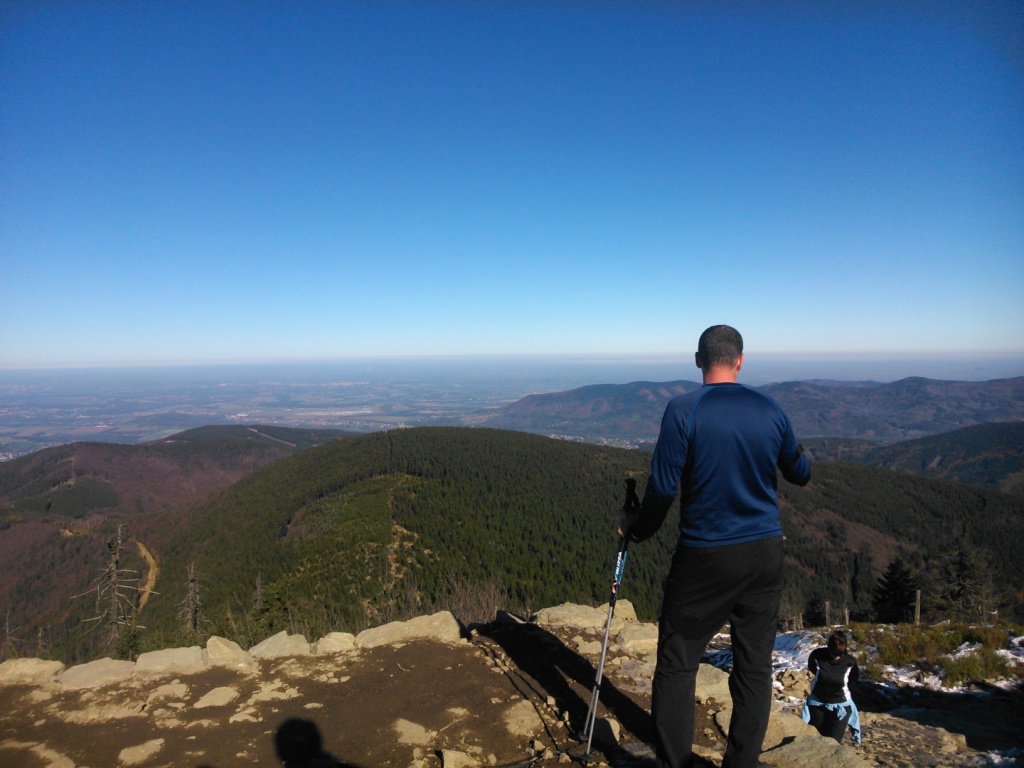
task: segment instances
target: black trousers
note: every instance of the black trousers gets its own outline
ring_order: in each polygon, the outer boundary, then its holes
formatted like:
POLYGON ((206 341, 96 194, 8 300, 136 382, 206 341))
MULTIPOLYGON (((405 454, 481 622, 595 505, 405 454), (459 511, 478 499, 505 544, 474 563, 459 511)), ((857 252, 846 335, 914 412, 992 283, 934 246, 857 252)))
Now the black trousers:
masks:
POLYGON ((658 653, 652 693, 652 713, 657 734, 658 768, 690 768, 693 764, 692 746, 694 733, 696 676, 701 658, 709 640, 729 622, 734 661, 729 681, 733 710, 722 768, 755 768, 771 710, 772 662, 778 611, 783 585, 783 537, 777 537, 724 547, 704 548, 677 547, 666 583, 660 620, 658 653))
POLYGON ((843 717, 839 717, 836 712, 824 707, 812 705, 808 707, 810 718, 810 724, 815 727, 822 736, 834 738, 837 742, 842 742, 849 721, 853 711, 847 708, 843 717))

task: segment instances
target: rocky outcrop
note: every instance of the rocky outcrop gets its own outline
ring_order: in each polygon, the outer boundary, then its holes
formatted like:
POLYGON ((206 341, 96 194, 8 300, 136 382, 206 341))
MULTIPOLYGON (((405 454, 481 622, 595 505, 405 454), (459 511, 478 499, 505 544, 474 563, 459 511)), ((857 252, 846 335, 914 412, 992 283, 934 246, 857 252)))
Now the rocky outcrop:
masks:
POLYGON ((357 648, 370 648, 425 639, 431 639, 443 642, 456 643, 461 641, 461 628, 458 622, 450 612, 445 611, 431 615, 418 617, 405 621, 393 622, 379 627, 368 629, 355 636, 354 643, 357 648))
MULTIPOLYGON (((221 766, 258 762, 273 749, 270 735, 288 719, 300 718, 324 727, 324 747, 357 765, 393 764, 417 768, 472 768, 532 761, 571 762, 581 755, 580 727, 592 681, 573 666, 592 670, 600 651, 607 608, 564 605, 539 612, 536 624, 507 615, 492 635, 472 634, 468 640, 452 614, 442 613, 378 627, 358 634, 332 633, 311 644, 301 636, 281 633, 246 651, 227 639, 211 637, 204 648, 169 649, 140 656, 136 663, 104 659, 66 669, 57 662, 23 659, 0 663, 0 765, 72 768, 77 765, 146 766, 178 764, 221 766)), ((781 767, 888 768, 900 765, 964 766, 973 754, 964 739, 942 729, 898 721, 876 713, 865 713, 866 746, 856 748, 824 739, 784 706, 782 689, 763 744, 762 764, 781 767), (906 756, 908 743, 926 762, 906 756)), ((625 764, 641 766, 654 755, 644 738, 657 641, 657 627, 631 619, 632 607, 620 600, 609 646, 594 746, 607 755, 630 755, 625 764)), ((732 709, 726 672, 701 664, 696 695, 703 720, 694 747, 709 766, 720 765, 732 709)), ((802 672, 784 683, 791 692, 807 682, 802 672)))

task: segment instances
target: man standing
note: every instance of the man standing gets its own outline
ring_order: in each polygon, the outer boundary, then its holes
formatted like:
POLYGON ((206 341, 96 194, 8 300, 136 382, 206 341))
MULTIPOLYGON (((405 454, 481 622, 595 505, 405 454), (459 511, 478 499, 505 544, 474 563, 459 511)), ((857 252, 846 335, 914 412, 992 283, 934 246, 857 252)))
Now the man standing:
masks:
POLYGON ((707 642, 729 621, 734 661, 729 685, 734 706, 722 768, 755 768, 770 715, 772 680, 771 657, 783 584, 783 538, 778 504, 776 467, 788 481, 803 486, 810 480, 810 464, 796 440, 787 416, 773 399, 736 382, 744 360, 741 334, 729 326, 717 325, 706 329, 699 339, 696 363, 702 372, 704 387, 672 399, 666 408, 641 509, 626 533, 634 541, 642 541, 657 532, 678 492, 681 508, 679 541, 665 585, 659 628, 659 644, 652 696, 652 712, 658 739, 657 751, 659 768, 692 767, 696 676, 707 642))

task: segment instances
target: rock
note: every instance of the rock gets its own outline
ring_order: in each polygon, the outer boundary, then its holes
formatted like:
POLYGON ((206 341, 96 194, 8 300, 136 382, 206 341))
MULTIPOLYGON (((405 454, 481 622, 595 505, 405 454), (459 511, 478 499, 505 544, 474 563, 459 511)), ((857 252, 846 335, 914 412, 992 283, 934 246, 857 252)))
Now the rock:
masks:
POLYGON ((57 679, 58 683, 68 688, 93 688, 128 679, 131 675, 135 666, 134 662, 115 660, 108 658, 98 660, 69 668, 59 675, 57 679))
POLYGON ((447 610, 432 615, 416 617, 407 621, 394 622, 366 630, 358 634, 355 639, 356 648, 369 648, 406 642, 419 639, 431 639, 451 643, 461 642, 461 628, 454 616, 447 610))
POLYGON ((645 654, 657 651, 659 633, 657 626, 652 624, 636 623, 628 623, 615 637, 615 641, 618 646, 634 654, 645 654))
POLYGON ((729 679, 729 674, 713 666, 701 663, 698 669, 695 693, 697 700, 704 704, 713 699, 723 704, 728 704, 731 708, 731 696, 728 685, 729 679))
MULTIPOLYGON (((608 604, 595 608, 569 603, 565 603, 558 606, 542 609, 536 615, 535 620, 538 625, 556 627, 573 627, 585 629, 593 629, 603 631, 607 622, 608 604)), ((617 601, 615 614, 611 622, 610 634, 615 635, 622 631, 629 622, 636 622, 636 615, 632 605, 627 601, 617 601)))
POLYGON ((226 706, 236 699, 239 695, 238 691, 230 687, 219 687, 210 691, 194 704, 196 709, 226 706))
POLYGON ((249 652, 253 658, 271 659, 292 656, 304 656, 310 654, 310 645, 302 635, 290 635, 284 630, 252 647, 249 652))
POLYGON ((844 746, 830 738, 820 737, 816 732, 812 735, 799 736, 792 741, 768 751, 762 753, 759 759, 761 763, 782 768, 821 768, 826 765, 830 768, 870 768, 871 765, 852 749, 844 746))
POLYGON ((459 751, 445 749, 441 751, 441 758, 442 768, 470 768, 479 765, 479 762, 467 754, 459 751))
POLYGON ((604 611, 594 608, 569 603, 565 603, 558 606, 542 609, 536 613, 536 624, 543 626, 572 627, 596 629, 603 629, 607 616, 607 607, 604 611))
POLYGON ((143 763, 156 754, 162 749, 165 740, 161 738, 149 741, 141 745, 126 748, 121 750, 119 754, 119 761, 124 765, 132 766, 143 763))
POLYGON ((544 724, 533 705, 527 700, 520 700, 510 707, 504 714, 504 718, 507 729, 514 735, 528 737, 540 734, 544 729, 544 724))
POLYGON ((0 752, 8 750, 19 752, 28 752, 39 758, 41 762, 33 761, 31 765, 40 765, 46 768, 76 768, 75 762, 64 755, 42 744, 33 742, 22 742, 11 739, 4 739, 0 744, 0 752))
MULTIPOLYGON (((614 618, 627 624, 633 622, 637 622, 638 620, 633 604, 629 600, 618 599, 615 606, 614 618)), ((607 602, 597 609, 606 614, 609 606, 607 602)))
POLYGON ((581 655, 599 657, 602 650, 602 643, 596 640, 584 641, 581 638, 579 643, 576 644, 575 649, 581 655))
MULTIPOLYGON (((926 754, 932 757, 934 766, 958 765, 961 761, 960 755, 971 753, 965 734, 948 731, 944 728, 907 719, 907 714, 914 715, 914 709, 902 708, 885 713, 861 712, 861 723, 864 730, 864 751, 869 757, 895 752, 914 754, 926 754)), ((955 717, 955 709, 947 713, 931 710, 927 714, 932 721, 955 717)), ((968 723, 962 722, 955 726, 968 731, 968 723)), ((887 766, 891 763, 879 763, 887 766)))
POLYGON ((137 675, 148 674, 161 674, 173 671, 187 673, 197 672, 203 670, 205 666, 201 649, 197 646, 185 648, 174 648, 150 652, 141 654, 136 661, 133 673, 137 675))
POLYGON ((228 666, 243 671, 254 671, 257 666, 250 653, 241 648, 238 643, 221 637, 213 636, 208 639, 206 646, 205 658, 209 666, 228 666))
POLYGON ((806 699, 810 692, 810 686, 811 678, 808 672, 788 670, 779 675, 777 679, 782 688, 788 695, 798 699, 806 699))
POLYGON ((147 707, 166 699, 170 699, 183 700, 187 695, 189 690, 187 685, 182 683, 172 683, 159 686, 150 693, 146 701, 147 707))
POLYGON ((423 726, 413 722, 400 718, 393 723, 392 728, 395 732, 399 743, 413 745, 420 747, 429 746, 437 735, 434 731, 427 729, 423 726))
POLYGON ((58 661, 48 661, 32 658, 10 659, 0 664, 0 685, 19 683, 28 683, 39 684, 51 681, 65 670, 65 665, 58 661))
POLYGON ((819 737, 818 731, 802 720, 797 714, 778 712, 774 712, 770 715, 768 725, 762 745, 763 750, 772 749, 793 738, 808 737, 819 737))
POLYGON ((312 653, 316 656, 334 654, 350 651, 355 649, 355 635, 350 633, 336 632, 332 632, 322 637, 312 645, 312 653))

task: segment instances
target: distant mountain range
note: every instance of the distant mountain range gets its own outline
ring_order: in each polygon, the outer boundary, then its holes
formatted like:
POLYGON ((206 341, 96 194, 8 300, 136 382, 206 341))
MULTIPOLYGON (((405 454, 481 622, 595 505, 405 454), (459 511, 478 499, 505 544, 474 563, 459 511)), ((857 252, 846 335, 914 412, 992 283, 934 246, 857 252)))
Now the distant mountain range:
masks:
MULTIPOLYGON (((756 388, 772 397, 787 411, 799 439, 837 437, 861 439, 877 443, 897 441, 948 432, 979 423, 1024 421, 1024 377, 977 382, 935 380, 916 377, 889 383, 865 382, 805 381, 772 384, 756 388)), ((651 447, 658 434, 661 417, 668 399, 701 386, 695 381, 637 382, 619 385, 595 385, 564 392, 527 396, 479 422, 484 425, 594 442, 651 447)))

